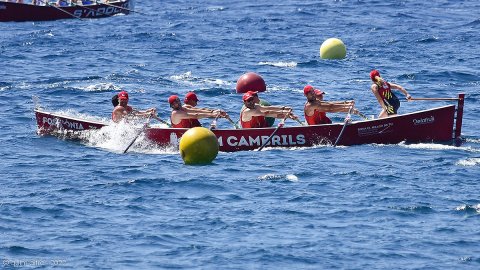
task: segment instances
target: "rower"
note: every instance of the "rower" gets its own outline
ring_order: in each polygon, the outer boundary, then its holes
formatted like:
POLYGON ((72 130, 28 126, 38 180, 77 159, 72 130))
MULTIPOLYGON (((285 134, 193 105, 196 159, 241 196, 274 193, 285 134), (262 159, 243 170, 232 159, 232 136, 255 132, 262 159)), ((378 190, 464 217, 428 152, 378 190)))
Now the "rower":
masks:
POLYGON ((119 105, 118 96, 118 94, 115 94, 111 99, 111 100, 113 107, 115 107, 119 105))
POLYGON ((134 110, 131 106, 128 105, 129 97, 127 92, 125 91, 121 91, 118 95, 118 105, 114 107, 113 111, 112 112, 112 120, 117 123, 128 116, 145 117, 156 115, 156 110, 155 108, 151 108, 147 110, 143 111, 134 110))
POLYGON ((268 117, 278 118, 282 119, 286 117, 294 119, 298 119, 298 117, 293 114, 291 108, 286 106, 280 107, 263 106, 255 103, 255 98, 249 91, 243 95, 242 99, 244 103, 245 107, 241 110, 240 117, 240 121, 243 128, 259 128, 268 127, 265 118, 268 117))
MULTIPOLYGON (((337 101, 327 102, 323 101, 323 96, 324 92, 309 85, 304 86, 304 95, 306 96, 307 100, 304 106, 304 113, 307 124, 309 125, 328 124, 333 122, 326 116, 326 112, 349 112, 350 107, 354 106, 354 101, 343 101, 339 102, 337 101)), ((358 110, 353 109, 353 114, 358 114, 358 110)))
POLYGON ((382 110, 378 116, 378 118, 383 118, 392 116, 396 115, 398 110, 400 106, 400 102, 398 98, 392 91, 392 89, 396 89, 401 91, 406 97, 407 101, 412 98, 410 94, 400 85, 388 82, 383 79, 380 75, 379 71, 373 69, 370 73, 370 77, 373 82, 371 86, 371 90, 377 99, 378 102, 382 108, 382 110))
POLYGON ((207 118, 227 118, 228 114, 221 110, 201 109, 197 109, 193 108, 183 107, 181 101, 177 95, 173 95, 169 97, 168 101, 172 109, 171 118, 171 124, 173 128, 190 128, 195 127, 195 124, 199 123, 198 119, 207 118), (196 120, 198 121, 191 121, 196 120))

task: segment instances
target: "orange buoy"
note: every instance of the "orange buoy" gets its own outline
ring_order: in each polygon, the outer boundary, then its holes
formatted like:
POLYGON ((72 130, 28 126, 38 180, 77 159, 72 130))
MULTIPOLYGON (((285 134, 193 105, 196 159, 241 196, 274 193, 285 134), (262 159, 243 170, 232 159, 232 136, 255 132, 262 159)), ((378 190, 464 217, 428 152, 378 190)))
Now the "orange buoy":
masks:
POLYGON ((244 74, 237 80, 236 88, 236 92, 239 93, 245 93, 248 91, 255 91, 262 92, 266 91, 266 85, 264 79, 259 75, 253 72, 249 72, 244 74))

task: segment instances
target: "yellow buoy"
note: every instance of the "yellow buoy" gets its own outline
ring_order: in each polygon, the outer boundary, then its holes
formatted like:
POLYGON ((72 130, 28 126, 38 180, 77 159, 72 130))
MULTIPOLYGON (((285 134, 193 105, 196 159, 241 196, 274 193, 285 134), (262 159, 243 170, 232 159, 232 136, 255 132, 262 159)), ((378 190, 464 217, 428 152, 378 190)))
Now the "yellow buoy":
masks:
POLYGON ((330 38, 326 40, 325 40, 321 46, 320 49, 320 57, 323 59, 341 59, 345 58, 346 54, 346 48, 344 44, 341 39, 335 38, 330 38))
POLYGON ((214 133, 210 130, 206 128, 200 127, 195 127, 190 129, 184 133, 180 140, 179 147, 181 156, 185 164, 189 165, 202 164, 208 164, 212 162, 216 157, 218 153, 219 149, 218 141, 214 133))

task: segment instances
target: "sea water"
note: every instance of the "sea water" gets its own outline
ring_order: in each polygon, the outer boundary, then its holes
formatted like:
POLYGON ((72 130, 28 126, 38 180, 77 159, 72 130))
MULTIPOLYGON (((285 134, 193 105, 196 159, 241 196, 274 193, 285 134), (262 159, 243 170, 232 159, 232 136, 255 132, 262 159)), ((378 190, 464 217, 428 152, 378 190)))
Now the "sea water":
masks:
MULTIPOLYGON (((480 265, 480 201, 479 197, 480 139, 478 130, 480 82, 478 45, 480 41, 480 1, 267 1, 141 1, 136 3, 136 13, 97 20, 7 23, 0 23, 0 136, 2 144, 0 150, 0 257, 3 269, 33 268, 46 269, 306 269, 478 269, 480 265), (81 140, 37 136, 32 96, 37 96, 39 105, 46 110, 92 120, 109 121, 112 109, 110 98, 121 89, 129 92, 131 105, 139 109, 156 107, 161 118, 168 120, 170 110, 167 100, 172 93, 183 97, 188 91, 195 90, 201 107, 222 108, 238 121, 242 100, 235 90, 236 80, 247 71, 257 72, 266 80, 267 90, 259 96, 275 105, 291 106, 303 120, 303 85, 311 84, 325 91, 325 100, 355 100, 359 110, 368 115, 378 115, 380 107, 370 89, 369 71, 377 68, 385 79, 404 86, 413 97, 455 97, 463 91, 466 95, 461 147, 436 143, 334 147, 326 145, 309 148, 273 149, 219 154, 213 164, 204 166, 184 166, 177 149, 156 147, 140 136, 126 155, 122 153, 136 131, 112 129, 81 140), (340 38, 347 45, 346 59, 328 61, 319 59, 319 46, 330 37, 340 38)), ((400 114, 445 105, 452 102, 415 101, 401 103, 400 114)), ((345 113, 329 114, 335 122, 343 122, 345 113)), ((232 128, 231 124, 219 118, 218 128, 232 128)), ((212 121, 201 120, 207 128, 212 121)), ((298 125, 292 121, 286 121, 287 126, 298 125)))

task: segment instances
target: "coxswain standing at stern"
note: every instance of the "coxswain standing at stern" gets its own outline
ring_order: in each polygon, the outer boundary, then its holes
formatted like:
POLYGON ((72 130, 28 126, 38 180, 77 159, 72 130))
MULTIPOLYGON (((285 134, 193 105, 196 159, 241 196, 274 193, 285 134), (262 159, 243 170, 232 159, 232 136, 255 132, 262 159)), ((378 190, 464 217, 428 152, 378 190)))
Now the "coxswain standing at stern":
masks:
POLYGON ((401 91, 406 97, 407 101, 412 98, 410 94, 406 91, 404 87, 396 84, 390 83, 381 78, 379 71, 373 69, 370 73, 370 79, 374 82, 371 86, 371 90, 377 99, 378 102, 382 108, 382 110, 378 116, 378 118, 383 118, 396 115, 398 110, 400 106, 400 102, 398 98, 392 91, 392 89, 396 89, 401 91))
MULTIPOLYGON (((205 118, 224 118, 229 117, 227 113, 221 110, 212 110, 208 109, 202 110, 191 108, 183 107, 181 101, 177 95, 173 95, 169 97, 168 101, 172 110, 170 119, 171 121, 172 128, 191 128, 196 126, 194 120, 205 118)), ((197 120, 196 123, 200 124, 197 120)))
POLYGON ((240 120, 242 128, 259 128, 268 127, 265 118, 268 117, 280 118, 281 119, 288 117, 292 119, 298 119, 298 117, 293 114, 291 108, 287 107, 273 107, 263 106, 255 103, 255 98, 249 91, 243 95, 242 99, 244 103, 245 107, 240 114, 240 120))

